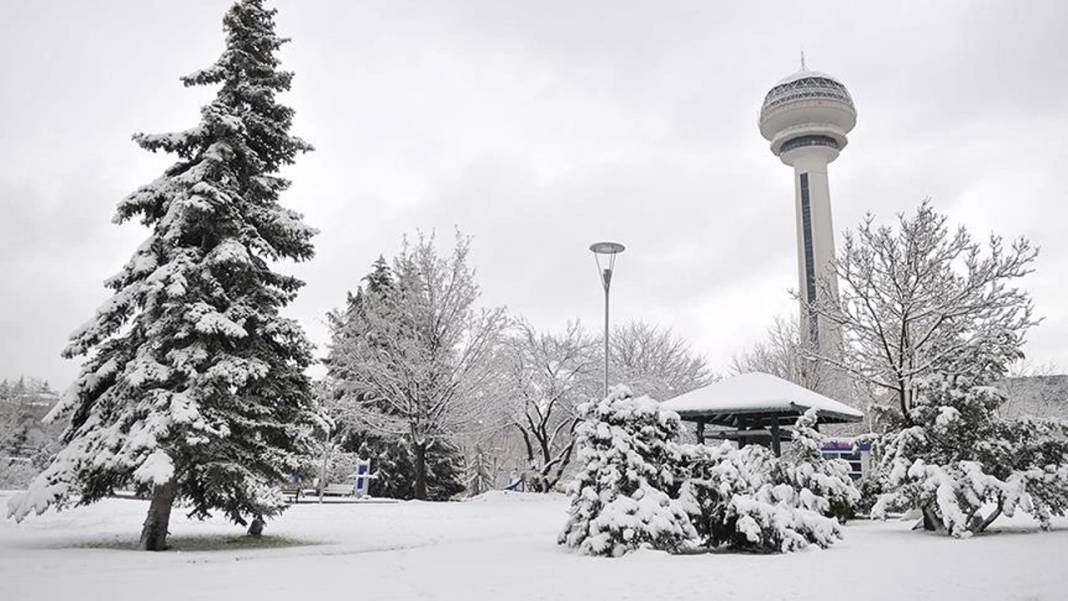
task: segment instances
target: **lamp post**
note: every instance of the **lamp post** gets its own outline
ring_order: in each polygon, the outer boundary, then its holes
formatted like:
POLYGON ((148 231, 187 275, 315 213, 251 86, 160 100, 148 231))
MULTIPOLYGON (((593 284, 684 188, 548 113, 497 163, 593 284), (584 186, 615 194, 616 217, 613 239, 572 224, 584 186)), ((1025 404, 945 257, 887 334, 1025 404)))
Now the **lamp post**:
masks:
POLYGON ((621 244, 613 242, 599 242, 591 245, 590 250, 594 253, 604 292, 604 396, 607 397, 609 384, 609 293, 616 255, 624 251, 625 247, 621 244))

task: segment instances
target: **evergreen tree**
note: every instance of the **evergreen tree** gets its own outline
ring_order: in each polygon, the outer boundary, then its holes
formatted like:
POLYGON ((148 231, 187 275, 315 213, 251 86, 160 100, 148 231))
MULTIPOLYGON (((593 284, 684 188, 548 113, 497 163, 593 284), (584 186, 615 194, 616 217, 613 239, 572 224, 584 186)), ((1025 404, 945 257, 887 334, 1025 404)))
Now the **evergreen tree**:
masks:
POLYGON ((568 521, 557 542, 591 555, 619 556, 631 550, 645 546, 668 551, 686 550, 698 536, 683 508, 674 497, 679 483, 674 474, 681 461, 680 447, 672 441, 679 429, 679 417, 675 413, 661 410, 657 402, 646 396, 634 398, 625 386, 614 387, 607 397, 595 403, 585 403, 578 408, 581 421, 576 430, 581 468, 571 485, 571 504, 568 521))
MULTIPOLYGON (((355 448, 358 456, 363 459, 370 459, 373 478, 370 485, 370 491, 374 496, 409 500, 415 498, 414 459, 410 443, 403 437, 391 439, 368 432, 364 432, 350 437, 343 448, 355 448)), ((448 500, 464 490, 461 454, 455 446, 441 441, 436 441, 428 446, 426 453, 427 468, 427 489, 426 500, 437 501, 448 500)))
POLYGON ((913 425, 888 435, 880 443, 883 459, 880 466, 884 491, 872 511, 874 517, 885 516, 887 510, 918 507, 924 512, 926 528, 943 531, 955 537, 967 537, 984 530, 1003 513, 1012 516, 1018 509, 1031 514, 1039 520, 1043 528, 1049 528, 1051 516, 1068 514, 1068 423, 1062 420, 1027 418, 1012 420, 999 417, 995 411, 1006 400, 994 387, 973 386, 967 378, 934 376, 921 381, 908 416, 913 425), (993 511, 983 516, 984 506, 993 507, 993 511))
POLYGON ((801 507, 832 517, 851 518, 862 496, 850 476, 849 463, 842 459, 830 459, 824 456, 822 450, 829 440, 818 432, 818 412, 811 408, 798 418, 792 430, 792 452, 779 461, 777 479, 790 484, 797 492, 801 507))
POLYGON ((372 264, 372 270, 364 279, 365 285, 368 293, 379 295, 385 295, 392 289, 394 284, 393 273, 388 263, 381 254, 372 264))
POLYGON ((202 121, 190 130, 162 135, 135 134, 134 140, 146 150, 171 152, 180 158, 160 178, 118 203, 116 222, 139 218, 152 232, 117 276, 106 283, 115 293, 86 325, 73 333, 65 357, 87 356, 80 376, 49 416, 70 415, 64 447, 26 492, 11 499, 8 513, 21 521, 30 512, 96 501, 119 487, 131 487, 152 499, 139 546, 153 551, 165 548, 170 509, 176 501, 188 505, 193 516, 203 517, 218 509, 239 525, 273 516, 285 507, 275 484, 298 470, 313 445, 312 428, 320 419, 304 370, 311 362, 311 347, 297 323, 279 316, 279 310, 293 299, 303 282, 272 271, 271 263, 280 259, 305 260, 312 258, 314 230, 303 224, 300 215, 279 205, 279 194, 290 185, 276 173, 312 147, 289 133, 294 110, 276 102, 276 95, 289 89, 292 73, 280 70, 276 52, 287 40, 274 34, 274 10, 265 8, 263 0, 238 0, 225 15, 226 49, 214 65, 181 79, 186 86, 220 85, 216 98, 201 110, 202 121))
MULTIPOLYGON (((380 255, 372 265, 372 270, 360 280, 364 283, 357 287, 355 293, 347 293, 345 310, 334 310, 328 313, 327 317, 331 330, 332 341, 329 354, 324 363, 329 367, 337 358, 337 349, 342 339, 365 336, 367 332, 366 307, 367 295, 378 298, 388 295, 393 286, 393 273, 385 259, 380 255)), ((332 376, 339 372, 337 366, 331 369, 332 376)))
POLYGON ((649 397, 633 398, 625 387, 618 387, 605 400, 580 406, 582 421, 577 429, 581 468, 572 485, 570 517, 558 541, 587 554, 617 556, 642 546, 673 552, 723 546, 755 552, 793 551, 814 544, 825 548, 842 536, 839 522, 829 515, 837 507, 857 502, 859 495, 848 475, 848 465, 838 460, 828 461, 818 452, 823 440, 815 430, 816 412, 805 413, 795 426, 798 451, 793 458, 777 458, 769 449, 752 445, 739 450, 727 442, 719 446, 684 445, 674 442, 679 426, 678 414, 663 410, 649 397))
MULTIPOLYGON (((405 244, 400 255, 394 259, 386 293, 364 293, 354 323, 332 338, 329 362, 331 376, 351 408, 349 416, 364 427, 389 438, 407 440, 412 450, 416 499, 429 499, 428 486, 432 477, 428 454, 435 444, 451 447, 453 441, 477 425, 492 410, 498 393, 496 359, 501 333, 508 322, 503 308, 477 309, 474 304, 481 294, 467 261, 471 241, 457 233, 456 246, 449 258, 438 255, 433 238, 420 235, 415 245, 405 244)), ((377 271, 385 271, 385 261, 380 258, 377 271)), ((377 281, 374 271, 368 288, 377 281)))
POLYGON ((495 489, 495 480, 491 456, 485 451, 481 445, 476 445, 467 472, 467 488, 470 496, 475 496, 489 491, 495 489))
POLYGON ((825 548, 841 537, 841 529, 833 514, 856 503, 860 497, 849 476, 848 464, 840 460, 826 460, 820 452, 824 440, 814 429, 817 418, 815 410, 810 410, 799 418, 793 430, 795 452, 786 457, 777 457, 766 447, 751 445, 739 449, 726 442, 718 446, 684 445, 680 479, 685 479, 678 497, 691 517, 702 544, 708 547, 723 546, 753 552, 786 552, 801 549, 813 544, 825 548))
MULTIPOLYGON (((443 501, 448 500, 465 491, 463 456, 460 449, 450 441, 445 439, 438 439, 430 442, 426 449, 426 499, 433 501, 443 501)), ((412 477, 412 498, 418 498, 417 481, 412 477)), ((415 471, 415 466, 413 466, 413 476, 415 471)))

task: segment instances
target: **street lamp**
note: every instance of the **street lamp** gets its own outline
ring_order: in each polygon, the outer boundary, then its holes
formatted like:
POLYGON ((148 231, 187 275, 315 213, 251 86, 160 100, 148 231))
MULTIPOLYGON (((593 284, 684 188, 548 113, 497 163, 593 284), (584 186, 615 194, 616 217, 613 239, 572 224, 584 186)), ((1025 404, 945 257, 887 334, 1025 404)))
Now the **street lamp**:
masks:
POLYGON ((609 293, 616 255, 624 251, 625 247, 621 244, 613 242, 599 242, 591 245, 590 250, 594 253, 605 296, 604 309, 604 396, 607 397, 609 384, 609 293))

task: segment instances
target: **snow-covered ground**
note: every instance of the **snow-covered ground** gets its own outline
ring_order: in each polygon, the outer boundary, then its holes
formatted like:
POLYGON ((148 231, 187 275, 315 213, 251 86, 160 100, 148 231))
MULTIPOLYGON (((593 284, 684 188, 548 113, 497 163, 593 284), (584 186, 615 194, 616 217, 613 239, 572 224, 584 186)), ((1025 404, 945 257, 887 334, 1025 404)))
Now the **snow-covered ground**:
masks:
MULTIPOLYGON (((341 599, 571 599, 590 601, 601 599, 750 599, 979 600, 1068 600, 1068 520, 1057 520, 1053 532, 1036 532, 1038 526, 1025 519, 1001 520, 991 533, 968 540, 955 540, 909 531, 910 523, 856 521, 846 527, 846 539, 830 549, 769 556, 730 554, 675 556, 641 551, 618 560, 581 557, 555 545, 555 536, 565 521, 566 498, 494 492, 482 498, 456 503, 427 503, 298 505, 269 525, 266 533, 313 544, 265 549, 187 550, 213 546, 242 531, 220 519, 200 523, 176 513, 170 526, 174 543, 187 549, 157 554, 131 551, 147 506, 142 501, 111 499, 90 507, 28 518, 22 525, 0 521, 0 600, 129 599, 250 599, 254 600, 341 599)), ((0 492, 0 508, 5 507, 8 494, 0 492)))

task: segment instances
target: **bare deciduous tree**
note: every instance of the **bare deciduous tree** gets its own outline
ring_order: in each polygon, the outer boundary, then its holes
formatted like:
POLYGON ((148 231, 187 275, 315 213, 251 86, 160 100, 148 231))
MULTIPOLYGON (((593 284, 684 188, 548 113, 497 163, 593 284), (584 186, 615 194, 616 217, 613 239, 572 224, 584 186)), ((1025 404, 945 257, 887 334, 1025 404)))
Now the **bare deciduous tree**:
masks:
POLYGON ((331 368, 345 398, 357 409, 353 415, 374 431, 389 436, 409 436, 412 445, 416 498, 426 499, 426 449, 431 442, 456 436, 481 426, 484 417, 499 401, 498 371, 496 361, 501 334, 508 321, 503 308, 479 309, 474 306, 481 293, 467 261, 471 239, 457 234, 455 248, 449 257, 440 257, 434 246, 434 237, 420 234, 414 246, 407 243, 392 263, 395 280, 389 295, 366 294, 361 307, 365 324, 364 334, 338 339, 332 351, 331 368))
POLYGON ((925 200, 913 216, 898 215, 897 227, 876 226, 870 214, 855 231, 846 232, 843 247, 831 268, 839 283, 839 296, 835 298, 824 281, 819 302, 808 308, 843 330, 842 353, 821 351, 819 358, 866 383, 891 394, 907 423, 917 378, 936 373, 950 376, 965 375, 979 382, 990 383, 1003 376, 1008 364, 1022 356, 1021 348, 1026 330, 1036 323, 1029 294, 1011 285, 1029 272, 1038 251, 1025 239, 1019 238, 1007 246, 1000 237, 991 236, 985 252, 963 226, 951 233, 944 217, 925 200))
POLYGON ((766 339, 753 345, 749 350, 732 357, 730 371, 734 374, 753 372, 761 372, 770 374, 813 390, 820 390, 822 370, 819 364, 811 359, 813 352, 808 341, 808 337, 803 335, 796 319, 788 319, 776 316, 772 326, 768 328, 766 339))
POLYGON ((688 342, 670 329, 641 321, 632 321, 613 328, 610 339, 610 380, 628 384, 636 396, 646 394, 658 400, 665 400, 711 383, 716 378, 709 368, 706 359, 692 350, 688 342))
POLYGON ((575 443, 573 432, 577 422, 575 409, 580 402, 587 400, 594 394, 597 370, 596 340, 588 335, 578 322, 570 322, 561 334, 539 333, 526 321, 519 323, 516 333, 507 344, 505 366, 508 389, 513 401, 512 423, 522 436, 528 467, 534 472, 529 483, 537 491, 548 492, 559 482, 572 457, 575 443))
POLYGON ((1012 365, 1007 376, 998 383, 998 387, 1008 400, 999 408, 999 413, 1006 418, 1029 416, 1040 418, 1068 418, 1068 376, 1051 364, 1033 365, 1026 360, 1012 365))

